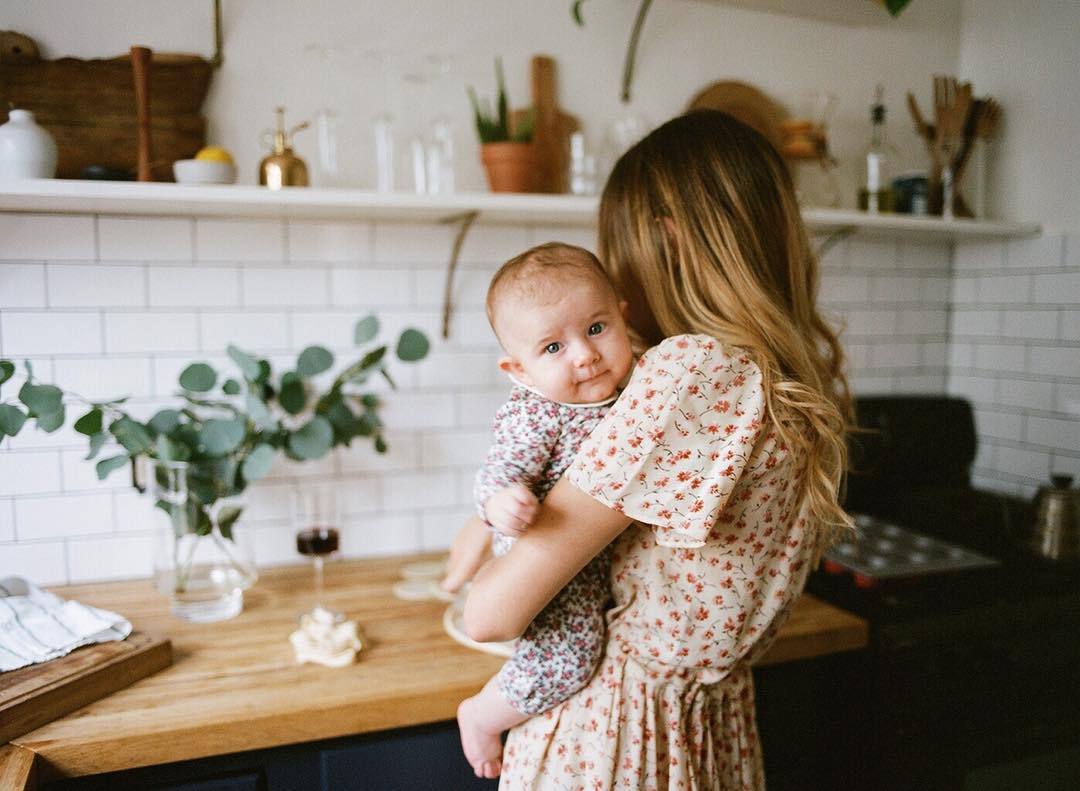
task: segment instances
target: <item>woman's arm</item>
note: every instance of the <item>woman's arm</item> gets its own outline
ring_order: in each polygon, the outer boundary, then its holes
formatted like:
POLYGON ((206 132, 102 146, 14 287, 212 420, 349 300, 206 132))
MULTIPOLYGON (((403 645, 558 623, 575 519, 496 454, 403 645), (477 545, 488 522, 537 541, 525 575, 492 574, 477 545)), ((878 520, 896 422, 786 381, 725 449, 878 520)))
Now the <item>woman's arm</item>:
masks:
POLYGON ((581 569, 629 525, 630 519, 589 496, 563 478, 559 480, 544 501, 537 519, 506 555, 486 563, 475 576, 466 603, 464 617, 466 633, 474 640, 485 642, 513 639, 521 634, 532 620, 581 569))

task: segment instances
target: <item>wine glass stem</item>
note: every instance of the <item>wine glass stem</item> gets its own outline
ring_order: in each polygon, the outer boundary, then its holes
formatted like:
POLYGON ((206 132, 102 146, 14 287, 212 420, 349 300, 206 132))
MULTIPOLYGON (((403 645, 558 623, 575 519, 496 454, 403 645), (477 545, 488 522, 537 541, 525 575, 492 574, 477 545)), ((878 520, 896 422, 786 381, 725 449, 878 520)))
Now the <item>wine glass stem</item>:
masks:
POLYGON ((323 598, 323 574, 324 560, 322 556, 315 555, 313 560, 315 583, 315 604, 316 608, 321 607, 323 598))

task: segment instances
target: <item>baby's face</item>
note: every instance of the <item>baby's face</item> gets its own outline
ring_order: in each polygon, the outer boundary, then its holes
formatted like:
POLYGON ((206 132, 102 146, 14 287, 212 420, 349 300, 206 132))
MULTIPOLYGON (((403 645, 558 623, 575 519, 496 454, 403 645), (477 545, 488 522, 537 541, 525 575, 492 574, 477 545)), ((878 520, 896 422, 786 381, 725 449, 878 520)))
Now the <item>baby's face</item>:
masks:
POLYGON ((530 299, 520 294, 508 295, 498 312, 499 335, 509 356, 500 359, 500 367, 523 383, 534 388, 550 399, 565 403, 593 403, 611 398, 632 366, 632 352, 620 305, 607 288, 590 280, 572 278, 554 298, 530 299))

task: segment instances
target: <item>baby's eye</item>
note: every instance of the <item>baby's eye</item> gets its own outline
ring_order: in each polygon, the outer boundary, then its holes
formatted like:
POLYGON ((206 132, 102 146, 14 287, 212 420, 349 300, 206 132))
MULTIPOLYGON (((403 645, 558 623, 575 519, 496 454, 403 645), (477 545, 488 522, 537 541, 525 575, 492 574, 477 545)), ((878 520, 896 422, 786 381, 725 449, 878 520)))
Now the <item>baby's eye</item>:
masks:
POLYGON ((562 345, 558 342, 552 342, 545 347, 545 352, 549 354, 556 354, 560 349, 562 345))
POLYGON ((588 329, 588 335, 593 336, 600 334, 604 328, 604 324, 601 322, 594 322, 588 329))

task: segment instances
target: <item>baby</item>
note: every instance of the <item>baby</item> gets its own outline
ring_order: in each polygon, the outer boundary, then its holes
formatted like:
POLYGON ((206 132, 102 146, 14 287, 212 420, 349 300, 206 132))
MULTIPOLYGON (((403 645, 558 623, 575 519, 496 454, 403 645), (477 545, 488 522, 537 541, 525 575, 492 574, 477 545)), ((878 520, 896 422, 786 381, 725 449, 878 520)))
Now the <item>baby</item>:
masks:
MULTIPOLYGON (((505 554, 538 514, 540 502, 573 460, 579 446, 605 414, 632 369, 632 351, 620 303, 598 260, 587 249, 553 242, 533 248, 507 262, 495 273, 487 297, 488 318, 506 354, 498 366, 511 377, 515 387, 494 418, 494 442, 476 479, 475 497, 481 517, 493 528, 492 545, 495 555, 505 554)), ((457 714, 464 752, 478 777, 497 777, 501 769, 502 732, 564 701, 589 681, 601 657, 604 641, 604 616, 608 604, 610 556, 607 550, 596 557, 541 611, 519 639, 513 655, 477 695, 462 702, 457 714)))

